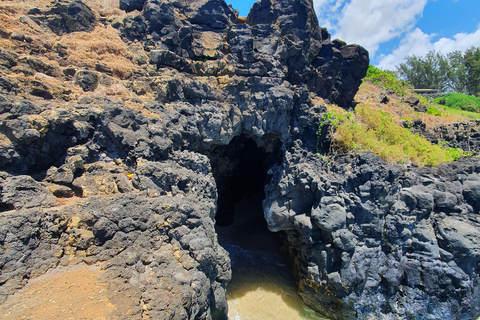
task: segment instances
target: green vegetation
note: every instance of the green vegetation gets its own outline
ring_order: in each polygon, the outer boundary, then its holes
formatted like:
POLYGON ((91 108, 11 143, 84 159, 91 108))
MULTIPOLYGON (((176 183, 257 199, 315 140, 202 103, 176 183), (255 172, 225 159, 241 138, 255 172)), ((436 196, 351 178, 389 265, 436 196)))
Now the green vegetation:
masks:
POLYGON ((344 153, 360 150, 365 151, 370 151, 389 162, 404 164, 412 163, 421 166, 437 166, 441 163, 456 160, 461 156, 469 155, 459 149, 445 148, 431 143, 423 137, 418 135, 413 134, 408 130, 395 123, 389 113, 378 110, 373 110, 365 106, 359 105, 353 114, 340 110, 333 112, 328 112, 324 117, 322 123, 329 121, 335 129, 334 139, 335 139, 333 146, 337 152, 344 153))
POLYGON ((441 105, 444 105, 450 108, 462 110, 472 112, 480 112, 480 98, 475 97, 459 93, 452 92, 445 95, 446 96, 440 97, 435 99, 434 102, 441 105))
POLYGON ((480 96, 480 48, 473 47, 464 53, 457 51, 450 52, 446 56, 436 51, 431 51, 425 56, 410 56, 406 57, 404 62, 398 65, 397 70, 398 74, 404 79, 408 81, 417 89, 437 89, 443 92, 451 92, 464 93, 475 96, 480 96))
MULTIPOLYGON (((332 148, 334 152, 345 153, 359 151, 369 151, 389 162, 403 164, 414 164, 420 166, 437 166, 443 162, 455 161, 461 157, 472 155, 458 148, 449 148, 447 143, 433 144, 423 137, 413 133, 407 129, 413 127, 417 114, 413 111, 405 113, 404 108, 400 113, 404 118, 399 118, 399 113, 386 106, 387 110, 392 111, 392 114, 365 103, 360 103, 352 113, 334 106, 328 106, 329 111, 324 116, 320 124, 319 135, 321 134, 322 128, 328 122, 331 126, 333 139, 332 148), (403 120, 403 126, 398 123, 403 120)), ((480 118, 480 98, 457 93, 449 93, 442 97, 434 99, 413 94, 412 87, 408 81, 399 80, 398 73, 382 70, 374 66, 370 65, 364 80, 379 86, 384 89, 395 93, 400 97, 413 95, 419 98, 421 105, 427 106, 426 114, 438 117, 449 117, 453 114, 457 114, 471 118, 480 118)), ((437 59, 438 67, 449 74, 451 78, 447 81, 449 86, 466 87, 464 69, 468 70, 463 63, 463 57, 458 51, 449 55, 447 59, 438 54, 433 54, 428 58, 433 61, 437 59), (453 83, 452 78, 456 76, 457 82, 453 83)), ((427 84, 424 88, 435 88, 436 84, 445 90, 447 84, 441 84, 443 78, 438 72, 431 82, 427 84)), ((428 74, 427 69, 422 70, 428 74)))
POLYGON ((466 91, 470 94, 475 96, 480 97, 480 47, 475 48, 473 47, 466 51, 464 58, 465 67, 467 71, 466 91))
POLYGON ((380 85, 383 89, 395 91, 394 92, 401 97, 406 95, 407 91, 413 88, 406 82, 398 79, 395 73, 391 71, 385 71, 378 68, 372 65, 370 65, 367 71, 367 74, 363 81, 370 81, 376 85, 380 85))
POLYGON ((436 116, 441 116, 443 115, 442 111, 437 108, 433 106, 428 105, 426 113, 429 114, 436 116))

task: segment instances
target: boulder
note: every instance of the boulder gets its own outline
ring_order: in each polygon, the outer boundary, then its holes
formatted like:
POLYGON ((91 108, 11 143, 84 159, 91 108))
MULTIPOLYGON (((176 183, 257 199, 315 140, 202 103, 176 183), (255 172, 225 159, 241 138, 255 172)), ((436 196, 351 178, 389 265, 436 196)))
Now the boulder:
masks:
POLYGON ((136 10, 141 11, 143 7, 146 0, 120 0, 119 3, 120 9, 129 12, 136 10))
POLYGON ((75 73, 75 84, 80 86, 84 92, 93 91, 97 88, 99 82, 99 78, 97 73, 92 71, 84 70, 82 70, 75 73))
POLYGON ((80 0, 70 2, 58 1, 48 10, 41 13, 40 18, 55 34, 60 35, 80 31, 84 31, 88 32, 93 31, 98 22, 96 16, 89 7, 80 0))

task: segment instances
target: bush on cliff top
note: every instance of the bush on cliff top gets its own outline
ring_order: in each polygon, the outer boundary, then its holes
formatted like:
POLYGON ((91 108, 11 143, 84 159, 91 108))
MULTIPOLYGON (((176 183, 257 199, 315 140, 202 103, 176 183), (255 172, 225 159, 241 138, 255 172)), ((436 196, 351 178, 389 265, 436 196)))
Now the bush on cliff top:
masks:
POLYGON ((391 71, 386 70, 386 71, 380 69, 370 64, 366 76, 363 81, 369 81, 375 84, 380 86, 384 89, 394 91, 398 96, 402 97, 406 95, 408 91, 413 87, 406 82, 398 79, 395 73, 391 71))
POLYGON ((325 115, 323 120, 331 123, 334 129, 334 138, 333 147, 338 152, 344 153, 361 150, 364 151, 370 151, 389 162, 404 164, 412 163, 419 166, 437 166, 441 163, 455 160, 464 155, 462 151, 458 149, 443 149, 441 146, 433 144, 423 137, 412 133, 393 121, 386 112, 371 109, 365 106, 359 105, 353 113, 348 113, 340 109, 335 109, 325 115))

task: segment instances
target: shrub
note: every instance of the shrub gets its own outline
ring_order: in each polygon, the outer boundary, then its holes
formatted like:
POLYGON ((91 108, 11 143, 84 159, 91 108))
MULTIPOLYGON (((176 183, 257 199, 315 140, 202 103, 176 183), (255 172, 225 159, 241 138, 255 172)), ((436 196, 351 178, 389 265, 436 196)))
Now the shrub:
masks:
POLYGON ((480 113, 480 98, 464 94, 451 92, 444 96, 434 99, 435 103, 446 106, 452 108, 471 112, 475 112, 480 113))
POLYGON ((367 74, 363 81, 368 81, 372 82, 376 85, 380 85, 383 89, 394 91, 397 95, 401 97, 406 95, 408 91, 413 88, 406 82, 398 79, 395 73, 391 71, 385 71, 378 68, 372 65, 370 65, 367 71, 367 74))

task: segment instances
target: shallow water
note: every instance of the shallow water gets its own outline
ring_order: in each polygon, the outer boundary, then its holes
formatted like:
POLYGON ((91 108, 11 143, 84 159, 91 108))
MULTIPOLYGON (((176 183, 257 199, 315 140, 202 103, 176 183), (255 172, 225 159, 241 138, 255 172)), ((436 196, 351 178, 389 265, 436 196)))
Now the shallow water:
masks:
POLYGON ((229 307, 229 320, 261 320, 265 319, 272 320, 328 320, 306 306, 296 293, 296 286, 290 271, 279 254, 273 252, 244 250, 238 246, 230 245, 223 246, 229 252, 232 263, 233 277, 227 287, 227 299, 229 307))

